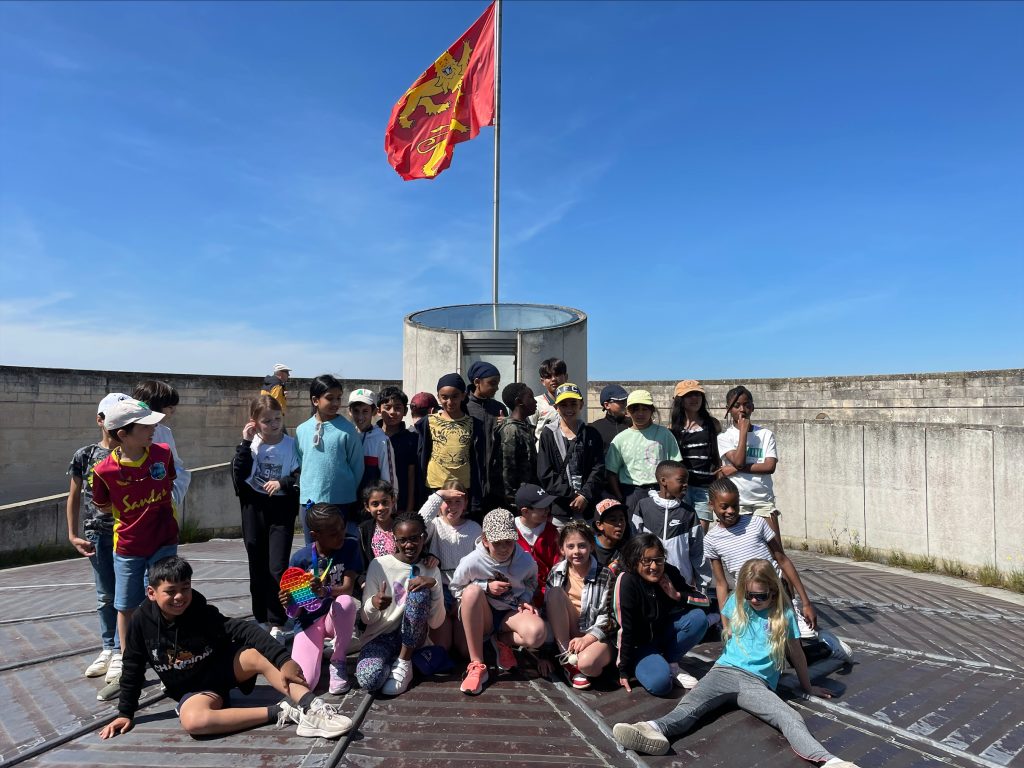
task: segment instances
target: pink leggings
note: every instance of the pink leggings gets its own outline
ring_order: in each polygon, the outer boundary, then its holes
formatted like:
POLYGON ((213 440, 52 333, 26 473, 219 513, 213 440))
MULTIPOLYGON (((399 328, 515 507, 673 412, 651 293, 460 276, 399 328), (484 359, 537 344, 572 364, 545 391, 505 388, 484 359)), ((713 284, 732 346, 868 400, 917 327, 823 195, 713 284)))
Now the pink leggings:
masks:
POLYGON ((321 616, 294 636, 291 654, 294 661, 298 663, 310 688, 315 690, 320 676, 323 646, 325 637, 335 637, 335 645, 330 661, 344 661, 351 639, 356 618, 356 604, 350 595, 343 595, 334 599, 327 614, 321 616))

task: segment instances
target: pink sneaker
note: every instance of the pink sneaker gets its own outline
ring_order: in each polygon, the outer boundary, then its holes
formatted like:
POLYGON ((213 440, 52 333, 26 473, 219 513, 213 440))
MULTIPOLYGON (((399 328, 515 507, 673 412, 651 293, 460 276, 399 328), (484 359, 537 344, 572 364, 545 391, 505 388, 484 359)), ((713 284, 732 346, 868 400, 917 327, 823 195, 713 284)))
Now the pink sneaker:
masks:
POLYGON ((478 695, 482 692, 483 686, 488 681, 488 672, 485 664, 477 662, 470 662, 468 666, 463 680, 460 689, 463 693, 471 695, 478 695))

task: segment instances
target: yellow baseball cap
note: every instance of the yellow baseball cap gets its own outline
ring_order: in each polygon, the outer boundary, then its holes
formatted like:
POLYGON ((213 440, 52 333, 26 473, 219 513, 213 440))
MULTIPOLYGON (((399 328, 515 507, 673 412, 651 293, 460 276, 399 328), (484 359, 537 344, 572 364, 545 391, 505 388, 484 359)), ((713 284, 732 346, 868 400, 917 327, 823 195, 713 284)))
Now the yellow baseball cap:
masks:
POLYGON ((567 399, 575 399, 584 400, 581 391, 578 386, 572 383, 566 383, 561 385, 556 389, 555 404, 567 399))
POLYGON ((633 405, 645 405, 650 407, 654 407, 654 403, 653 398, 650 392, 642 389, 631 391, 627 399, 627 409, 633 405))

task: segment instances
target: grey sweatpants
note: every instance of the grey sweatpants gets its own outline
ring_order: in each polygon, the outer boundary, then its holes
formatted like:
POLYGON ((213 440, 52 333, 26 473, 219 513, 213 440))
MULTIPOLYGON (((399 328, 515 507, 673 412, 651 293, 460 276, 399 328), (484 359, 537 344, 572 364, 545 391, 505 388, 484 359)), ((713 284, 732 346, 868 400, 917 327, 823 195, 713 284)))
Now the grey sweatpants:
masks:
POLYGON ((688 692, 671 712, 661 719, 654 721, 659 730, 670 739, 677 738, 690 730, 702 716, 715 709, 733 703, 782 732, 793 750, 805 760, 823 762, 834 758, 809 732, 802 718, 770 689, 762 679, 745 671, 733 667, 714 666, 695 688, 688 692))

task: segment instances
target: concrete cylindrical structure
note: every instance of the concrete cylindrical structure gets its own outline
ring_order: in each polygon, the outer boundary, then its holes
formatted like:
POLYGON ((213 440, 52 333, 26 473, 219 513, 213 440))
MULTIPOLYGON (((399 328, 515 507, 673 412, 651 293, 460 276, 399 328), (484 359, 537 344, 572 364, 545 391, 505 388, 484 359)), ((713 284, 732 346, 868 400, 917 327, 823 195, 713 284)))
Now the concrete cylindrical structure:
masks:
POLYGON ((542 360, 558 356, 566 361, 569 380, 579 385, 585 394, 587 385, 587 316, 579 309, 550 305, 518 304, 472 304, 433 308, 412 313, 404 320, 403 388, 410 396, 421 391, 435 393, 437 380, 443 375, 454 371, 464 375, 474 361, 485 360, 495 365, 501 373, 502 386, 518 380, 528 384, 537 395, 541 392, 537 370, 542 360))

